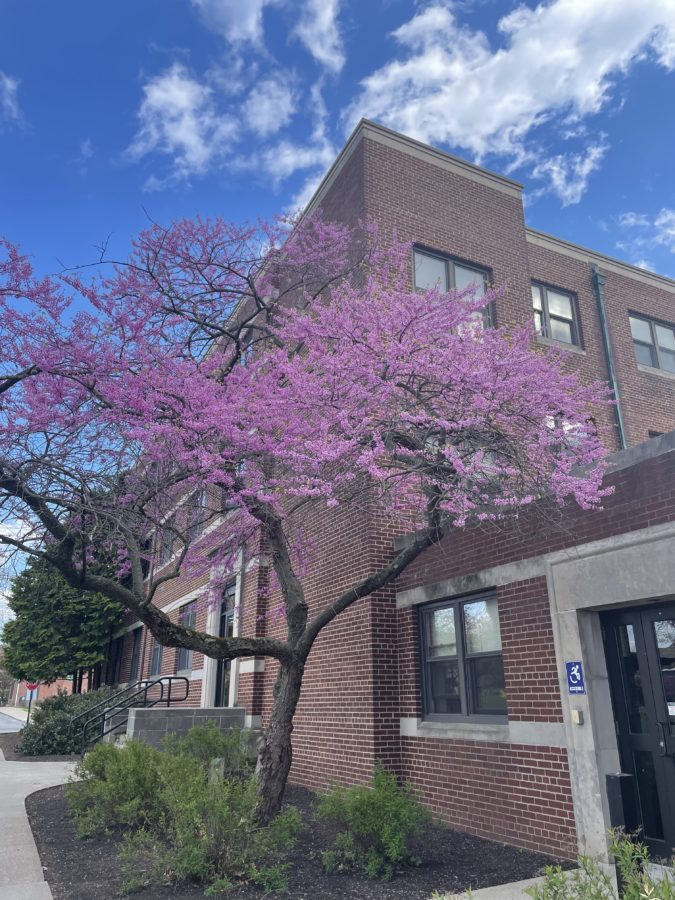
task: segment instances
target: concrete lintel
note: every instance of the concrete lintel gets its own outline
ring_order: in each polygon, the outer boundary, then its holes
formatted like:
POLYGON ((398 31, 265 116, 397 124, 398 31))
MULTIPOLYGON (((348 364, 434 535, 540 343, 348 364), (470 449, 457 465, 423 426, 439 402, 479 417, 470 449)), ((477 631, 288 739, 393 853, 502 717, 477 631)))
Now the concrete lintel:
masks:
POLYGON ((523 560, 487 568, 475 573, 458 576, 438 582, 398 592, 396 602, 399 609, 488 588, 543 576, 546 571, 546 556, 537 556, 523 560))
POLYGON ((266 662, 265 658, 248 658, 244 659, 241 659, 239 665, 239 674, 250 674, 264 672, 266 662))

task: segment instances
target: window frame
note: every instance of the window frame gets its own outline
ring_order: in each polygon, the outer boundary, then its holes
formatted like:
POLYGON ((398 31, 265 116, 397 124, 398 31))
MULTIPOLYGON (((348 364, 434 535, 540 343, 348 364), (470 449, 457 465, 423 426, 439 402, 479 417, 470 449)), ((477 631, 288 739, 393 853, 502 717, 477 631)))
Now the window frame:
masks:
POLYGON ((541 312, 542 324, 542 329, 537 331, 537 336, 563 347, 574 347, 583 349, 579 308, 576 294, 570 291, 532 278, 531 283, 531 289, 536 287, 540 290, 542 307, 540 312, 534 305, 534 299, 530 298, 534 317, 534 313, 541 312), (548 295, 549 290, 562 295, 569 299, 572 315, 571 319, 555 314, 551 315, 549 308, 548 295), (572 341, 568 342, 551 336, 550 318, 570 325, 572 341))
MULTIPOLYGON (((484 293, 490 289, 492 282, 492 273, 491 269, 459 257, 437 251, 420 244, 414 244, 412 248, 412 273, 413 287, 415 291, 423 291, 428 289, 416 286, 415 279, 415 254, 419 253, 444 263, 446 275, 447 291, 456 290, 456 280, 454 268, 456 265, 474 271, 483 277, 484 293)), ((489 302, 482 308, 483 327, 495 327, 495 312, 493 303, 489 302)))
MULTIPOLYGON (((629 329, 633 346, 633 352, 637 367, 640 367, 657 370, 671 376, 675 375, 675 370, 664 367, 661 363, 661 350, 656 331, 657 326, 671 331, 675 338, 675 325, 666 322, 661 320, 651 318, 641 313, 637 313, 629 310, 628 314, 629 324, 629 329), (634 337, 631 326, 631 319, 636 319, 648 325, 652 341, 651 345, 634 337), (652 360, 652 364, 647 364, 639 360, 635 352, 635 347, 636 343, 642 347, 649 347, 652 360)), ((665 350, 664 352, 674 352, 665 350)))
POLYGON ((128 679, 128 683, 134 683, 138 681, 139 673, 139 668, 141 649, 141 636, 142 628, 139 626, 130 630, 131 638, 131 648, 129 674, 128 679))
POLYGON ((200 540, 204 533, 206 526, 208 503, 208 496, 206 487, 204 486, 191 493, 187 503, 187 521, 186 537, 188 544, 196 543, 200 540))
POLYGON ((175 530, 176 528, 176 514, 173 513, 165 519, 161 526, 159 541, 158 556, 158 566, 162 567, 168 564, 174 556, 174 545, 176 538, 175 530))
POLYGON ((164 646, 154 638, 151 650, 150 661, 150 667, 149 676, 152 678, 161 676, 163 661, 163 654, 164 646))
POLYGON ((466 634, 463 611, 465 605, 483 600, 497 601, 497 594, 493 591, 484 591, 477 594, 445 599, 417 607, 417 621, 419 642, 422 700, 422 717, 424 721, 466 723, 503 724, 508 721, 508 699, 506 713, 483 713, 475 711, 475 703, 468 662, 474 659, 500 657, 503 671, 503 647, 501 641, 501 623, 500 627, 500 650, 468 653, 466 646, 466 634), (456 657, 458 665, 459 685, 460 713, 431 713, 430 665, 433 665, 428 654, 428 635, 427 620, 436 610, 453 608, 457 651, 456 657))
MULTIPOLYGON (((193 663, 194 651, 191 649, 179 647, 176 654, 176 675, 190 675, 193 670, 193 663)), ((178 623, 185 627, 192 628, 196 628, 196 616, 197 610, 195 601, 191 601, 179 607, 178 616, 178 623)))

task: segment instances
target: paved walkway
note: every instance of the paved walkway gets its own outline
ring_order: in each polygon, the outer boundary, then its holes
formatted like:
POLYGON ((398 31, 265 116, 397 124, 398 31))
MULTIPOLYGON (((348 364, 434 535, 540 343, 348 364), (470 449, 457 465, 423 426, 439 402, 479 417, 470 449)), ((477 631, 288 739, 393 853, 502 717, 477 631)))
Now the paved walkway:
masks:
MULTIPOLYGON (((4 707, 0 707, 0 733, 11 733, 21 731, 26 720, 25 718, 15 714, 13 708, 4 707)), ((22 710, 15 711, 20 714, 22 710)))
MULTIPOLYGON (((27 708, 11 706, 0 706, 0 713, 10 716, 22 722, 26 722, 28 715, 27 708)), ((33 709, 36 708, 34 704, 33 709)))
POLYGON ((68 762, 7 762, 0 750, 0 831, 2 847, 2 864, 0 868, 0 900, 52 900, 52 893, 44 877, 43 872, 26 813, 25 798, 35 791, 67 782, 75 764, 68 762))

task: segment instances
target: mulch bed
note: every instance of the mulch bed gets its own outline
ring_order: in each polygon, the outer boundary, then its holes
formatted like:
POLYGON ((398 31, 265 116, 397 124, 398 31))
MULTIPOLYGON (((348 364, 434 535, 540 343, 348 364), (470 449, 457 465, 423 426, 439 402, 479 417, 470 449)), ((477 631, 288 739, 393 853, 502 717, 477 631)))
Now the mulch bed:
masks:
MULTIPOLYGON (((363 877, 343 874, 327 875, 322 872, 320 853, 330 845, 334 832, 331 826, 314 818, 312 811, 315 795, 303 788, 292 786, 287 791, 287 802, 297 806, 303 814, 303 831, 292 861, 288 900, 428 900, 434 890, 451 892, 520 880, 540 874, 542 867, 555 861, 546 856, 485 840, 454 830, 433 826, 426 833, 419 849, 424 865, 420 868, 403 871, 391 882, 371 881, 363 877)), ((112 900, 119 897, 124 879, 117 856, 120 834, 84 840, 77 839, 68 816, 63 786, 36 792, 27 798, 26 807, 46 878, 56 900, 112 900)), ((178 887, 164 886, 146 888, 135 895, 141 900, 186 900, 203 896, 203 887, 190 885, 178 887)), ((227 900, 261 900, 264 892, 250 885, 227 892, 227 900)))
POLYGON ((77 761, 81 758, 77 755, 55 755, 33 756, 27 756, 17 752, 16 749, 22 735, 18 732, 12 733, 0 733, 0 748, 4 755, 6 761, 25 761, 29 762, 42 761, 77 761))

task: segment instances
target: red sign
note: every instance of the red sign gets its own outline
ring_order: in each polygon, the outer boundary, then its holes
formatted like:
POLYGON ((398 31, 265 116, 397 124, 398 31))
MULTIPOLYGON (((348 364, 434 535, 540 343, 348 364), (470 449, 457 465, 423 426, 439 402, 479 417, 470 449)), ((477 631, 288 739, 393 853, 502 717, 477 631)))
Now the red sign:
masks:
POLYGON ((26 682, 26 687, 29 691, 33 691, 34 690, 38 687, 38 683, 36 682, 26 682))

